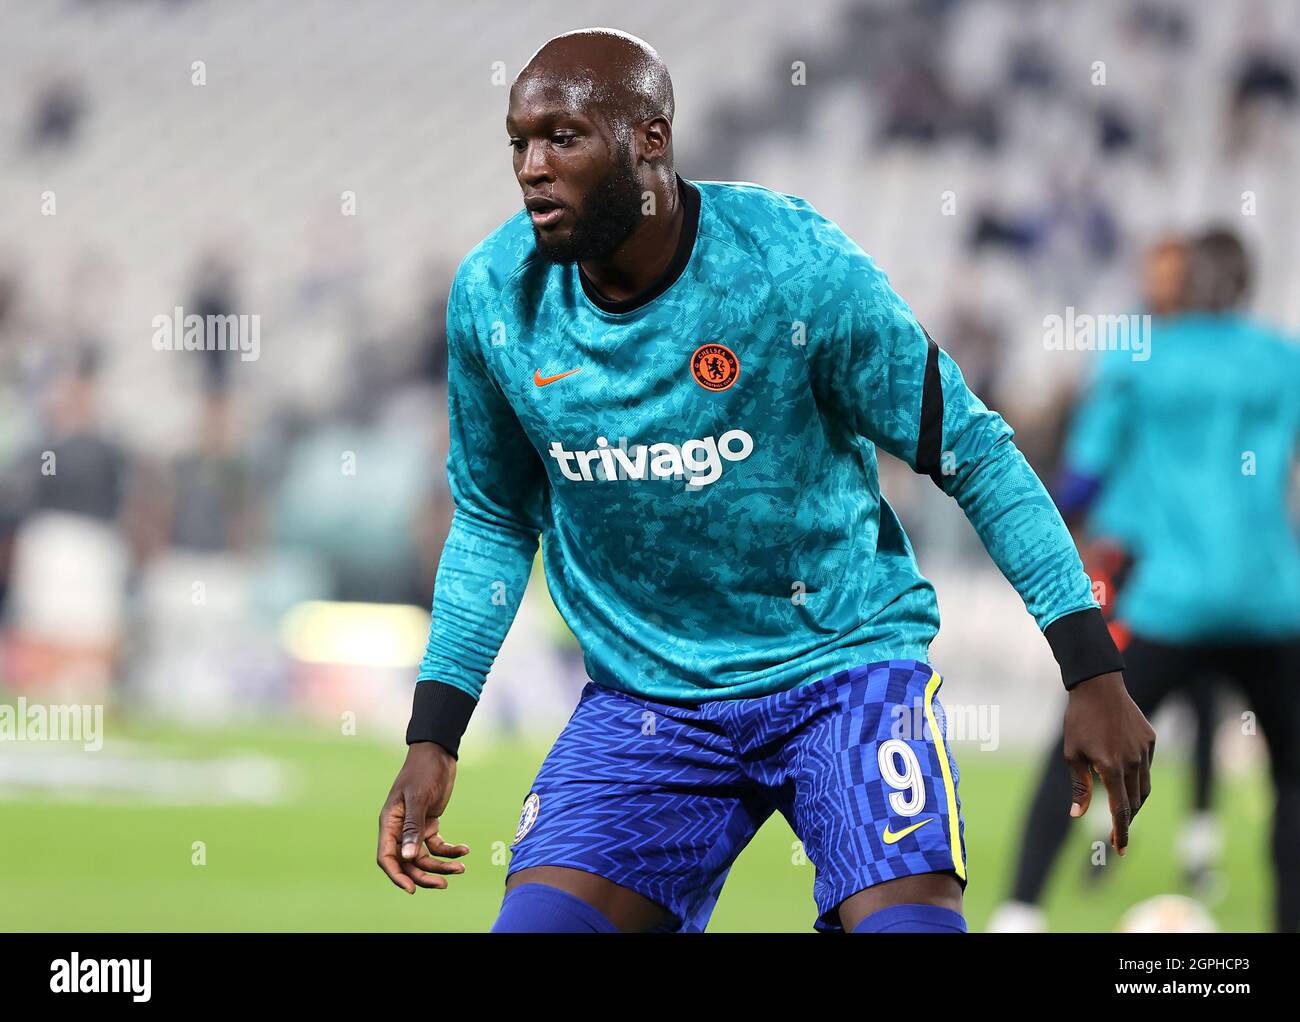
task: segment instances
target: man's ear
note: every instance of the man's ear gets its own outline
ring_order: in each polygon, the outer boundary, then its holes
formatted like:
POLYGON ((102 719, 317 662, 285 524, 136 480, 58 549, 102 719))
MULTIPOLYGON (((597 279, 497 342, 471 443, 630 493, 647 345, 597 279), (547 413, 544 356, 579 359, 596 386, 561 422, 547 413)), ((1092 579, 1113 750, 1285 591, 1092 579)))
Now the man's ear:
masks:
POLYGON ((645 123, 642 134, 642 144, 644 148, 644 157, 649 163, 663 158, 670 150, 672 138, 672 125, 664 116, 656 116, 645 123))

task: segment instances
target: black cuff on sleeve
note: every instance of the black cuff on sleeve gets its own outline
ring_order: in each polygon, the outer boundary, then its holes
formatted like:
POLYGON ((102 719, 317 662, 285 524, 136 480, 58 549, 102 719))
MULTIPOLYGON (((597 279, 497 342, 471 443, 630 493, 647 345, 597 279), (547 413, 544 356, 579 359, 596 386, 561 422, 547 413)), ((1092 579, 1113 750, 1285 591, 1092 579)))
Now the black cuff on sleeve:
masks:
POLYGON ((459 743, 477 703, 473 697, 456 687, 434 680, 425 680, 416 682, 412 714, 406 734, 406 744, 428 741, 438 744, 454 757, 458 758, 459 743))
POLYGON ((1065 615, 1048 626, 1044 634, 1060 667, 1064 684, 1067 690, 1086 679, 1109 673, 1123 671, 1124 661, 1111 636, 1102 612, 1095 607, 1065 615))

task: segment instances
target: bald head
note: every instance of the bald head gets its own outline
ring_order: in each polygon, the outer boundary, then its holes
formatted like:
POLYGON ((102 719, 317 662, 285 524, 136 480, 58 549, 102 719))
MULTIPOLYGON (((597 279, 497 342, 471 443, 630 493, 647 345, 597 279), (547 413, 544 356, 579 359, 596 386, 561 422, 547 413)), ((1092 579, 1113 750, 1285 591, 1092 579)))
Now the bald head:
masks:
POLYGON ((595 28, 566 33, 549 40, 532 56, 511 87, 506 123, 516 175, 530 211, 539 253, 557 263, 610 258, 647 220, 650 241, 670 223, 680 223, 672 149, 673 87, 659 55, 646 42, 616 29, 595 28), (669 215, 658 219, 656 210, 669 215))
POLYGON ((511 92, 541 88, 558 94, 575 110, 602 117, 624 143, 633 126, 661 116, 671 124, 674 114, 674 99, 671 79, 660 55, 641 38, 611 28, 590 28, 569 32, 552 38, 537 50, 520 73, 511 92))

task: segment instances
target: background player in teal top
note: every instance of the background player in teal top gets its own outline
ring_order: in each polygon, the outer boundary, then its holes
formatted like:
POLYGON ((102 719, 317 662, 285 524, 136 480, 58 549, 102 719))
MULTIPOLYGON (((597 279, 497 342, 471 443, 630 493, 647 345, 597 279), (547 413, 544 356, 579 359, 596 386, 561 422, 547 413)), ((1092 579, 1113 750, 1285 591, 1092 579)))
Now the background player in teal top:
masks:
MULTIPOLYGON (((1141 524, 1141 515, 1134 512, 1141 502, 1141 488, 1147 481, 1137 464, 1118 455, 1119 438, 1132 428, 1125 420, 1123 404, 1113 399, 1111 383, 1130 375, 1135 359, 1149 364, 1152 350, 1150 335, 1137 344, 1098 351, 1082 396, 1072 417, 1062 457, 1063 467, 1054 486, 1054 497, 1068 525, 1075 529, 1086 521, 1089 539, 1128 547, 1127 534, 1141 524)), ((1154 334, 1184 310, 1188 240, 1180 236, 1166 236, 1149 246, 1143 254, 1140 272, 1144 314, 1154 334)), ((1096 582, 1099 572, 1089 562, 1090 549, 1084 544, 1085 567, 1096 582)), ((1104 609, 1113 619, 1114 602, 1107 598, 1104 609)), ((1105 595, 1113 597, 1118 586, 1105 595)))
MULTIPOLYGON (((1300 850, 1300 534, 1289 497, 1300 441, 1300 346, 1241 314, 1251 280, 1246 252, 1236 235, 1216 228, 1190 242, 1183 312, 1154 322, 1147 359, 1136 360, 1111 353, 1089 397, 1077 414, 1065 454, 1070 476, 1091 481, 1107 512, 1096 527, 1122 540, 1133 562, 1116 604, 1117 619, 1132 636, 1125 650, 1127 681, 1142 712, 1152 715, 1170 693, 1189 691, 1209 678, 1226 678, 1245 693, 1268 744, 1276 798, 1272 845, 1276 877, 1275 926, 1282 932, 1300 931, 1300 882, 1293 865, 1300 850)), ((1065 837, 1056 810, 1068 800, 1068 779, 1051 758, 1043 773, 1022 841, 1013 902, 1002 914, 1008 928, 1036 928, 1040 923, 1030 911, 1065 837)))
MULTIPOLYGON (((1145 496, 1152 483, 1149 464, 1123 456, 1120 438, 1131 434, 1136 421, 1111 389, 1130 372, 1136 350, 1140 360, 1150 363, 1151 335, 1163 336, 1165 324, 1186 312, 1186 264, 1191 239, 1176 234, 1158 238, 1143 253, 1140 273, 1144 312, 1153 329, 1136 344, 1097 352, 1096 371, 1073 419, 1054 497, 1081 550, 1087 570, 1121 653, 1132 636, 1128 622, 1118 615, 1119 598, 1130 578, 1137 529, 1147 522, 1145 496)), ((1208 894, 1216 894, 1219 827, 1212 806, 1215 775, 1214 738, 1219 719, 1215 680, 1208 676, 1189 683, 1183 690, 1195 719, 1190 813, 1184 820, 1177 841, 1186 879, 1193 889, 1208 894)), ((1045 780, 1031 812, 1050 820, 1050 826, 1028 828, 1050 846, 1045 854, 1032 843, 1021 845, 1012 902, 990 920, 990 929, 1022 929, 1042 926, 1043 912, 1024 907, 1038 902, 1056 847, 1050 835, 1064 833, 1069 822, 1060 818, 1061 791, 1069 786, 1054 747, 1045 768, 1057 776, 1049 783, 1045 780)), ((1095 882, 1104 878, 1104 865, 1089 858, 1089 876, 1095 882)))
POLYGON ((1217 312, 1195 311, 1154 324, 1149 361, 1139 362, 1113 354, 1071 434, 1065 457, 1075 473, 1106 480, 1111 512, 1104 523, 1122 537, 1134 558, 1132 573, 1119 598, 1117 613, 1135 633, 1169 642, 1238 638, 1265 639, 1300 634, 1300 543, 1294 521, 1287 515, 1288 495, 1300 432, 1300 346, 1231 309, 1217 312))
MULTIPOLYGON (((522 596, 540 535, 551 597, 581 644, 593 684, 638 699, 701 706, 770 698, 853 669, 890 661, 923 665, 939 623, 933 588, 920 574, 902 526, 879 492, 874 448, 893 453, 956 499, 1046 635, 1071 691, 1067 750, 1083 788, 1097 768, 1111 793, 1117 848, 1127 844, 1127 822, 1147 795, 1154 735, 1126 693, 1116 652, 1066 528, 999 416, 984 406, 864 251, 805 201, 750 184, 688 183, 672 170, 672 88, 658 55, 632 36, 596 29, 558 37, 539 50, 513 86, 507 128, 526 208, 485 239, 460 265, 449 300, 449 478, 457 509, 438 569, 432 624, 407 739, 412 748, 383 813, 380 862, 399 887, 436 886, 457 867, 417 853, 420 836, 434 835, 449 795, 458 741, 522 596)), ((846 921, 896 903, 960 904, 960 889, 895 866, 861 872, 879 888, 837 911, 846 921)), ((633 928, 617 885, 552 868, 544 882, 595 903, 621 928, 633 928)), ((936 769, 956 809, 947 754, 940 749, 936 769)), ((429 851, 454 858, 461 849, 433 836, 429 851)))

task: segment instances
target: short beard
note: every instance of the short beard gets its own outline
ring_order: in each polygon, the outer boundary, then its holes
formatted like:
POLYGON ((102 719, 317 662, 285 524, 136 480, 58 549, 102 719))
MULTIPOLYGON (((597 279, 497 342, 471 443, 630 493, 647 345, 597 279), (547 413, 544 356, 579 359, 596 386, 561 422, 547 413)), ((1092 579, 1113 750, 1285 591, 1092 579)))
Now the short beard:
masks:
POLYGON ((576 210, 574 224, 567 238, 549 240, 534 226, 535 245, 541 257, 551 263, 570 264, 580 261, 606 258, 619 248, 642 222, 642 189, 634 168, 629 149, 624 148, 606 176, 595 185, 586 197, 580 212, 576 210))

